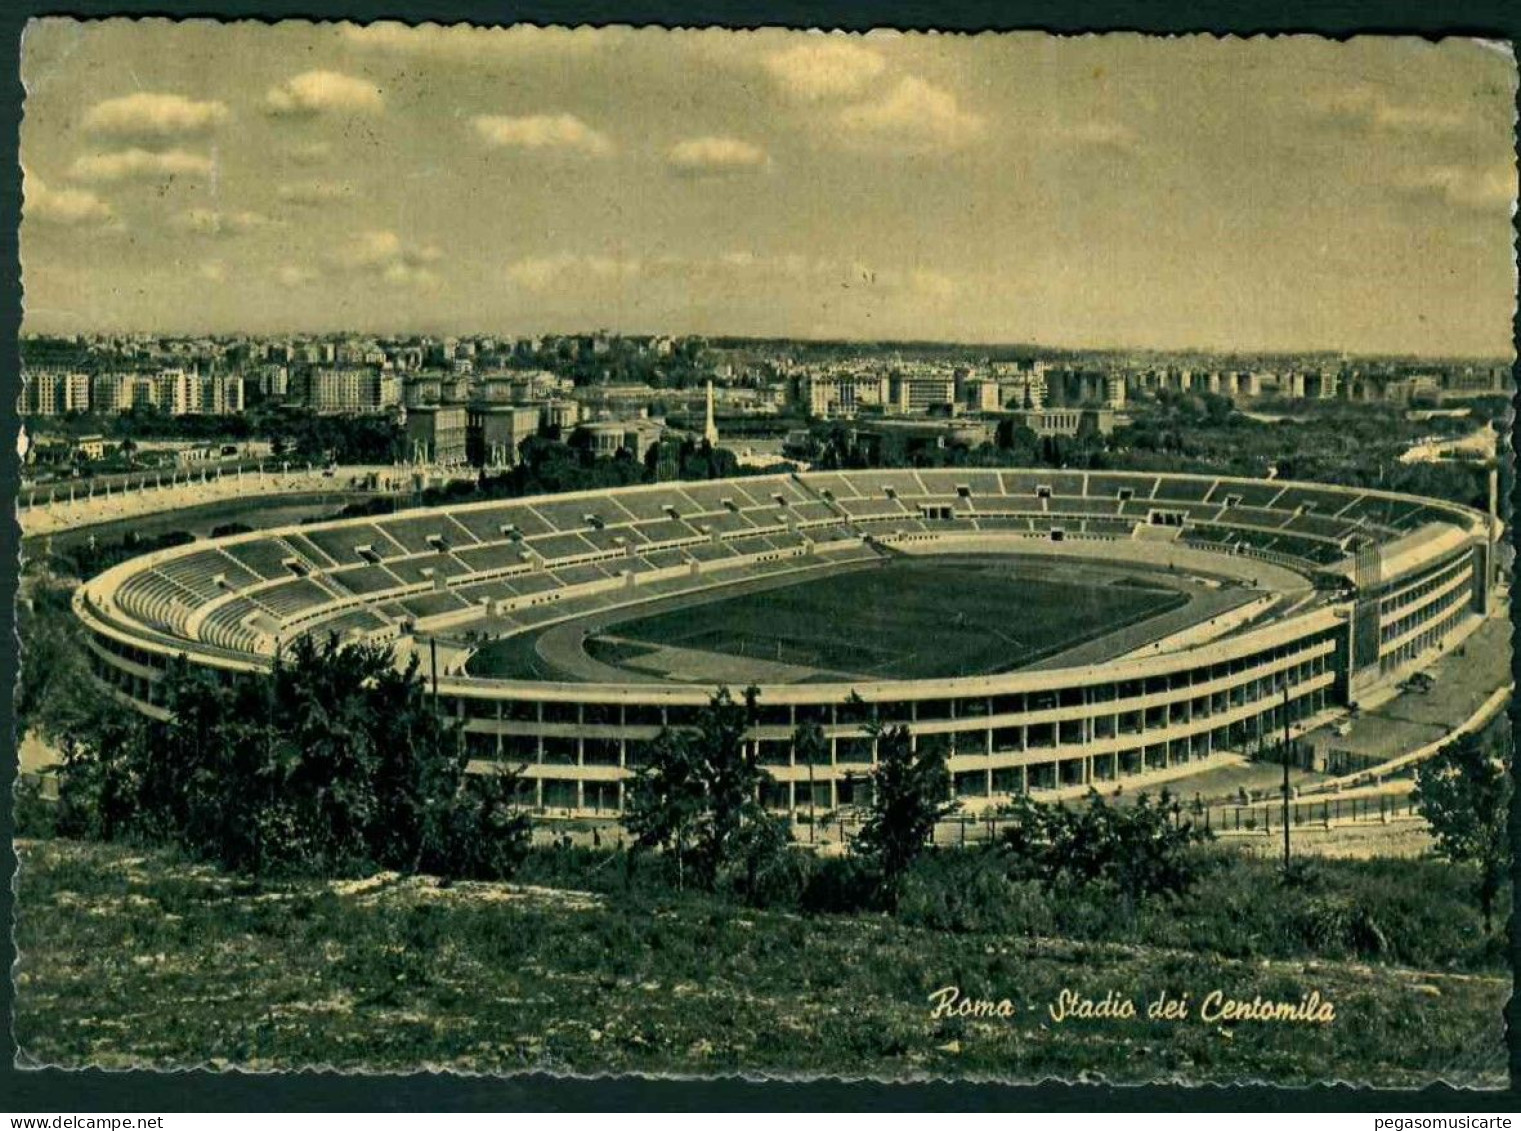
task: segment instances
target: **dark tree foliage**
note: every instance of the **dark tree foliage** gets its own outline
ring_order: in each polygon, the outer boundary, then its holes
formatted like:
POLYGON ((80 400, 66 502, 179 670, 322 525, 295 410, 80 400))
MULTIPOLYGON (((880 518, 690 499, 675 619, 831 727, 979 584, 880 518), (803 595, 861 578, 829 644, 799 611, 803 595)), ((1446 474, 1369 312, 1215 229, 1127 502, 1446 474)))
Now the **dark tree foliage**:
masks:
POLYGON ((402 426, 389 415, 323 415, 307 412, 291 412, 271 420, 266 427, 276 457, 318 463, 359 464, 390 464, 401 456, 404 448, 402 426))
POLYGON ((60 776, 61 832, 111 839, 129 836, 151 843, 166 843, 231 870, 254 874, 357 875, 380 869, 480 878, 504 878, 527 848, 528 821, 510 810, 512 780, 466 777, 466 758, 456 725, 437 716, 412 663, 401 671, 383 646, 317 644, 303 637, 269 676, 226 676, 177 660, 164 679, 165 721, 147 720, 118 709, 66 743, 60 776))
POLYGON ((950 780, 944 748, 924 746, 915 752, 908 729, 902 726, 884 728, 874 722, 866 729, 877 741, 877 765, 872 775, 873 795, 869 813, 851 848, 873 867, 882 904, 889 911, 896 911, 908 870, 929 845, 937 822, 957 808, 957 804, 949 800, 950 780))
POLYGON ((1009 808, 1012 823, 1002 835, 1011 871, 1017 878, 1039 880, 1047 890, 1097 888, 1113 891, 1128 910, 1147 897, 1183 894, 1196 880, 1198 860, 1191 847, 1212 838, 1210 831, 1185 818, 1165 789, 1156 800, 1142 793, 1131 806, 1112 806, 1095 791, 1090 791, 1084 805, 1042 804, 1022 796, 1009 808))
POLYGON ((1477 895, 1487 934, 1491 930, 1495 907, 1511 865, 1511 846, 1507 828, 1512 794, 1513 743, 1508 726, 1502 725, 1480 734, 1468 734, 1440 748, 1436 754, 1418 765, 1414 798, 1430 825, 1440 853, 1452 862, 1473 864, 1478 870, 1477 895))
POLYGON ((686 885, 689 869, 696 884, 711 891, 727 880, 734 883, 748 900, 757 898, 764 877, 787 850, 787 831, 760 806, 759 791, 770 776, 760 767, 755 745, 744 738, 755 719, 756 689, 747 689, 742 702, 736 702, 726 687, 720 687, 699 716, 694 728, 664 729, 653 742, 647 760, 636 773, 624 821, 639 848, 658 848, 670 854, 676 870, 678 888, 686 885))
POLYGON ((59 743, 83 719, 91 717, 101 691, 87 669, 80 621, 72 613, 70 588, 42 580, 25 582, 16 606, 20 664, 13 700, 17 733, 23 735, 34 730, 47 740, 59 743))
POLYGON ((809 719, 799 723, 795 729, 792 737, 794 761, 807 767, 809 792, 809 821, 815 820, 815 766, 827 765, 829 760, 829 746, 821 725, 817 721, 809 719))
POLYGON ((623 821, 639 848, 658 848, 669 854, 675 865, 678 889, 685 886, 687 864, 706 808, 703 756, 690 732, 663 729, 652 742, 645 763, 637 770, 628 795, 623 821))

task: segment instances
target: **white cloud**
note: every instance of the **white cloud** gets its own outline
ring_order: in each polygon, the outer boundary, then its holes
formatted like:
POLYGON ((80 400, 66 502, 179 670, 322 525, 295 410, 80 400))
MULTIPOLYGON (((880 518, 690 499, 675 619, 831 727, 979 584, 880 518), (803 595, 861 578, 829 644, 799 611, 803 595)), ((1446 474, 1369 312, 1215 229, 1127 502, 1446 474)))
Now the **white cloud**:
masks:
POLYGON ((1057 127, 1052 136, 1056 142, 1069 142, 1084 147, 1125 152, 1133 151, 1140 141, 1135 131, 1122 123, 1097 119, 1090 119, 1067 127, 1057 127))
POLYGON ((358 233, 333 253, 329 260, 336 269, 356 274, 378 277, 391 285, 430 288, 441 282, 439 275, 428 266, 442 259, 442 251, 431 245, 417 246, 406 243, 395 231, 376 229, 358 233))
POLYGON ((336 258, 341 265, 353 268, 375 267, 401 255, 401 239, 396 233, 386 230, 372 230, 355 235, 349 243, 338 251, 336 258))
POLYGON ((305 72, 269 89, 265 98, 265 110, 272 115, 286 117, 308 117, 325 113, 340 114, 373 114, 383 111, 384 100, 381 90, 372 82, 325 69, 305 72))
POLYGON ((613 150, 611 140, 572 114, 562 113, 553 115, 508 116, 496 115, 479 115, 471 119, 472 126, 479 138, 489 146, 496 148, 517 148, 534 150, 559 149, 576 151, 591 155, 605 155, 613 150))
POLYGON ((437 288, 442 282, 441 276, 431 269, 402 261, 386 264, 380 275, 383 281, 392 286, 429 290, 437 288))
POLYGON ((506 27, 474 27, 467 25, 413 27, 392 21, 361 26, 349 24, 343 27, 342 35, 346 45, 388 54, 424 56, 461 62, 489 62, 547 54, 580 53, 606 47, 609 38, 618 34, 618 29, 599 29, 596 35, 561 27, 541 28, 523 24, 506 27))
POLYGON ((763 63, 774 81, 790 96, 806 100, 852 96, 860 93, 884 70, 886 63, 881 55, 848 39, 831 36, 792 47, 772 54, 763 63))
POLYGON ((23 168, 24 216, 35 221, 63 227, 97 227, 112 223, 115 215, 110 204, 90 191, 70 188, 54 189, 46 185, 41 178, 23 168))
POLYGON ((596 255, 574 255, 567 252, 554 255, 522 258, 508 265, 506 271, 507 278, 517 286, 534 291, 545 291, 562 284, 578 286, 596 282, 607 283, 638 274, 642 268, 639 260, 596 255))
POLYGON ((1480 211, 1510 212, 1517 199, 1517 171, 1513 162, 1502 164, 1476 168, 1462 165, 1435 165, 1406 170, 1396 177, 1394 187, 1403 194, 1417 198, 1434 199, 1449 206, 1480 211))
POLYGON ((209 175, 214 167, 211 159, 205 155, 179 149, 152 151, 138 148, 105 153, 82 155, 73 162, 69 171, 71 177, 88 182, 116 182, 130 180, 165 180, 176 177, 209 175))
POLYGON ((83 128, 89 133, 148 141, 202 135, 230 118, 228 107, 220 101, 197 101, 176 94, 139 92, 98 102, 88 110, 83 119, 83 128))
POLYGON ((329 160, 332 155, 332 144, 325 141, 317 141, 291 147, 287 152, 291 161, 295 164, 303 166, 311 166, 321 164, 329 160))
POLYGON ((903 78, 879 100, 847 106, 835 117, 835 124, 847 139, 860 144, 918 151, 956 148, 980 137, 986 128, 982 116, 961 108, 954 94, 916 77, 903 78))
POLYGON ((881 268, 855 260, 793 253, 765 254, 742 248, 708 256, 663 253, 646 257, 562 253, 522 258, 506 266, 506 277, 516 286, 539 295, 584 297, 588 292, 608 292, 636 283, 639 291, 671 290, 728 295, 766 295, 782 288, 827 294, 835 298, 847 293, 875 300, 942 304, 957 295, 961 287, 952 276, 930 268, 881 268))
POLYGON ((281 184, 276 191, 277 199, 284 203, 299 207, 318 207, 332 204, 349 199, 353 194, 353 186, 344 182, 315 180, 281 184))
POLYGON ((215 236, 232 236, 244 234, 270 226, 275 222, 263 214, 248 210, 221 211, 203 208, 192 208, 181 213, 174 219, 177 227, 197 234, 215 236))
POLYGON ((1460 108, 1456 108, 1395 102, 1382 90, 1367 84, 1357 84, 1342 90, 1318 96, 1311 101, 1312 110, 1320 116, 1334 123, 1378 131, 1407 132, 1431 134, 1446 134, 1462 131, 1470 125, 1470 119, 1460 108))
POLYGON ((671 147, 667 154, 667 163, 672 172, 685 176, 724 175, 750 173, 763 170, 769 165, 769 159, 765 151, 756 145, 731 137, 709 136, 683 140, 671 147))
POLYGON ((955 296, 959 288, 955 279, 944 273, 929 269, 919 268, 909 273, 908 282, 912 289, 930 299, 942 301, 947 300, 955 296))
POLYGON ((318 272, 308 268, 292 264, 280 266, 276 273, 276 279, 281 285, 292 288, 305 286, 314 282, 320 277, 318 272))

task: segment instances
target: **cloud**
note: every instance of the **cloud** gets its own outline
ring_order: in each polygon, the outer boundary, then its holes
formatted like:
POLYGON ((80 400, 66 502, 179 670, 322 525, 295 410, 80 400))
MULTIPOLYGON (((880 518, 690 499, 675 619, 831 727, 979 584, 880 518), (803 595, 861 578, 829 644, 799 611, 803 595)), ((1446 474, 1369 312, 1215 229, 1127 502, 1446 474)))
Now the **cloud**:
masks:
POLYGON ((1474 211, 1490 211, 1508 215, 1517 200, 1517 172, 1513 161, 1479 168, 1462 165, 1436 165, 1404 170, 1395 177, 1393 186, 1397 192, 1412 199, 1434 201, 1445 206, 1474 211))
POLYGON ((461 62, 489 62, 548 54, 579 53, 606 47, 609 38, 618 34, 618 29, 600 29, 594 36, 575 29, 557 27, 543 28, 522 24, 506 27, 474 27, 466 25, 414 27, 392 21, 361 26, 349 24, 342 28, 345 45, 393 55, 424 56, 461 62))
POLYGON ((1139 138, 1135 131, 1121 123, 1096 119, 1090 119, 1068 127, 1058 127, 1051 134, 1053 141, 1070 143, 1082 147, 1124 153, 1134 152, 1138 148, 1139 138))
POLYGON ((376 229, 358 233, 330 256, 331 265, 339 271, 379 278, 392 285, 430 288, 441 282, 441 277, 429 267, 442 258, 441 250, 431 245, 417 246, 406 243, 395 231, 376 229))
POLYGON ((322 114, 374 114, 383 111, 384 101, 381 90, 371 82, 337 72, 325 70, 312 70, 300 74, 267 90, 264 104, 266 112, 276 117, 310 117, 322 114))
POLYGON ((283 203, 298 207, 320 207, 344 201, 353 196, 353 186, 345 182, 315 180, 281 184, 276 191, 277 199, 283 203))
POLYGON ((960 286, 950 275, 928 268, 880 268, 854 260, 801 254, 767 254, 738 249, 705 257, 665 253, 646 257, 563 253, 519 259, 505 267, 506 276, 513 285, 539 295, 583 296, 589 292, 612 291, 637 283, 639 291, 670 290, 732 296, 774 294, 778 287, 838 296, 849 294, 878 300, 943 303, 959 294, 960 286))
POLYGON ((955 279, 941 272, 920 268, 909 273, 908 282, 911 289, 931 299, 942 301, 949 300, 957 294, 959 287, 955 279))
POLYGON ((572 114, 524 116, 478 115, 470 120, 478 137, 489 146, 495 148, 516 148, 533 150, 562 149, 598 156, 610 153, 613 148, 611 140, 572 114))
POLYGON ((332 144, 325 141, 317 141, 291 147, 287 152, 290 159, 295 165, 310 166, 321 164, 330 159, 332 155, 332 144))
POLYGON ((309 268, 292 264, 288 264, 280 267, 275 273, 277 281, 283 286, 292 288, 306 286, 316 281, 320 276, 318 272, 309 268))
POLYGON ((400 261, 386 265, 379 274, 383 281, 392 286, 428 290, 434 289, 441 284, 443 278, 436 272, 427 268, 400 261))
POLYGON ((730 175, 752 173, 764 170, 770 163, 765 151, 756 145, 731 137, 708 136, 683 140, 671 147, 667 154, 667 166, 676 175, 693 177, 730 175))
POLYGON ((181 137, 203 135, 230 118, 228 107, 220 101, 199 101, 168 93, 139 92, 98 102, 88 110, 83 119, 83 129, 93 134, 144 141, 161 141, 181 137))
POLYGON ((35 221, 60 227, 93 228, 110 224, 116 217, 110 204, 90 191, 70 188, 54 189, 46 185, 41 178, 23 168, 24 217, 35 221))
POLYGON ((769 55, 763 63, 774 81, 790 96, 808 101, 857 95, 884 70, 886 63, 881 55, 848 39, 829 37, 798 45, 769 55))
POLYGON ((833 120, 848 141, 865 145, 919 151, 956 148, 980 137, 986 127, 981 116, 961 108, 954 94, 916 77, 903 78, 879 100, 847 106, 833 120))
POLYGON ((131 180, 166 180, 176 177, 209 175, 214 167, 211 159, 205 155, 179 149, 152 151, 134 147, 126 150, 80 156, 70 165, 69 175, 75 179, 90 182, 117 182, 131 180))
POLYGON ((174 220, 175 225, 183 230, 202 235, 225 237, 241 235, 273 225, 275 221, 261 213, 245 210, 221 211, 203 208, 192 208, 180 213, 174 220))
POLYGON ((588 283, 608 283, 639 273, 641 266, 639 260, 596 255, 576 255, 568 253, 560 253, 555 255, 523 258, 509 264, 505 272, 509 281, 522 288, 533 291, 545 291, 562 284, 582 286, 588 283))
POLYGON ((1358 84, 1348 88, 1312 98, 1310 104, 1313 114, 1332 124, 1368 131, 1432 134, 1449 134, 1463 131, 1470 126, 1469 117, 1461 109, 1393 102, 1383 90, 1366 84, 1358 84))

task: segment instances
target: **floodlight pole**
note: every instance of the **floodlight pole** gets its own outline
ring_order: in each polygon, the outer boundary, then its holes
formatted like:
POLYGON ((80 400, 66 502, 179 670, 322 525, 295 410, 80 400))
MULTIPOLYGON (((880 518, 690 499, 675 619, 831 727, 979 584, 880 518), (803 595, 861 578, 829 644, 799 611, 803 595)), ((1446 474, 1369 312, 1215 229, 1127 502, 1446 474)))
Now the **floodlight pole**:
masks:
POLYGON ((1289 767, 1290 763, 1289 684, 1286 678, 1283 685, 1283 712, 1284 740, 1282 761, 1283 765, 1283 812, 1284 868, 1288 869, 1290 862, 1290 778, 1289 767))

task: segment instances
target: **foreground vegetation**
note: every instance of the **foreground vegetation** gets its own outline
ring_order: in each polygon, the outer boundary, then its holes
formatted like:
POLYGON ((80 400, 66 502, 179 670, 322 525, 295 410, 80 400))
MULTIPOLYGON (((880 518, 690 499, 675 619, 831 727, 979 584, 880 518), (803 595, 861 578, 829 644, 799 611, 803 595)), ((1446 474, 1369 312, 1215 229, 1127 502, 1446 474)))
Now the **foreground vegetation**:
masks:
MULTIPOLYGON (((1511 991, 1500 924, 1508 917, 1503 829, 1511 746, 1501 725, 1449 748, 1421 774, 1420 793, 1448 861, 1320 861, 1287 868, 1222 849, 1165 797, 1115 807, 1093 793, 1082 805, 1012 804, 1001 840, 965 850, 929 847, 935 825, 951 808, 945 750, 878 721, 857 697, 840 708, 876 745, 865 821, 846 856, 820 856, 791 843, 791 829, 758 803, 765 774, 744 735, 755 721, 756 691, 718 691, 694 727, 657 735, 631 784, 627 848, 531 848, 527 819, 514 808, 516 778, 467 776, 457 722, 439 716, 414 667, 402 672, 385 649, 301 642, 284 653, 272 676, 219 679, 176 663, 162 684, 167 720, 147 720, 94 694, 73 665, 22 689, 32 717, 63 735, 57 802, 24 791, 17 814, 21 845, 16 1025, 24 1060, 37 1064, 411 1069, 817 1073, 1234 1081, 1504 1084, 1502 1009, 1511 991), (1258 998, 1291 1017, 1233 1019, 1211 993, 1255 1010, 1258 998), (69 715, 39 709, 64 685, 78 692, 69 715), (1148 1017, 1149 1003, 1189 1002, 1189 1016, 1148 1017)), ((799 759, 812 764, 825 746, 816 723, 794 733, 799 759)), ((32 649, 68 655, 69 640, 38 635, 32 649)))
MULTIPOLYGON (((1408 1087, 1439 1078, 1463 1086, 1504 1086, 1503 1006, 1511 990, 1499 956, 1476 948, 1475 911, 1450 890, 1449 865, 1378 862, 1323 867, 1319 893, 1281 892, 1272 865, 1223 854, 1197 890, 1197 904, 1141 914, 1124 942, 1102 903, 1051 899, 1030 883, 972 900, 983 919, 924 899, 925 871, 910 879, 899 916, 806 914, 742 909, 706 894, 676 893, 614 857, 560 849, 530 853, 521 878, 556 883, 575 877, 582 890, 380 877, 365 882, 238 880, 163 852, 66 841, 21 844, 16 1027, 23 1063, 278 1068, 514 1070, 956 1076, 1307 1083, 1336 1079, 1408 1087), (1335 1004, 1331 1023, 1147 1021, 1144 1005, 1164 992, 1198 1002, 1216 988, 1235 998, 1297 1001, 1312 990, 1335 1004), (1336 907, 1359 901, 1386 937, 1388 964, 1306 958, 1308 939, 1346 918, 1336 907), (1052 1019, 1048 1008, 1064 989, 1100 1001, 1108 990, 1135 999, 1139 1019, 1052 1019), (972 997, 1010 1000, 1011 1017, 934 1016, 930 995, 951 985, 972 997)), ((920 866, 975 868, 984 854, 937 853, 920 866)), ((1358 954, 1347 934, 1340 952, 1358 954)))

